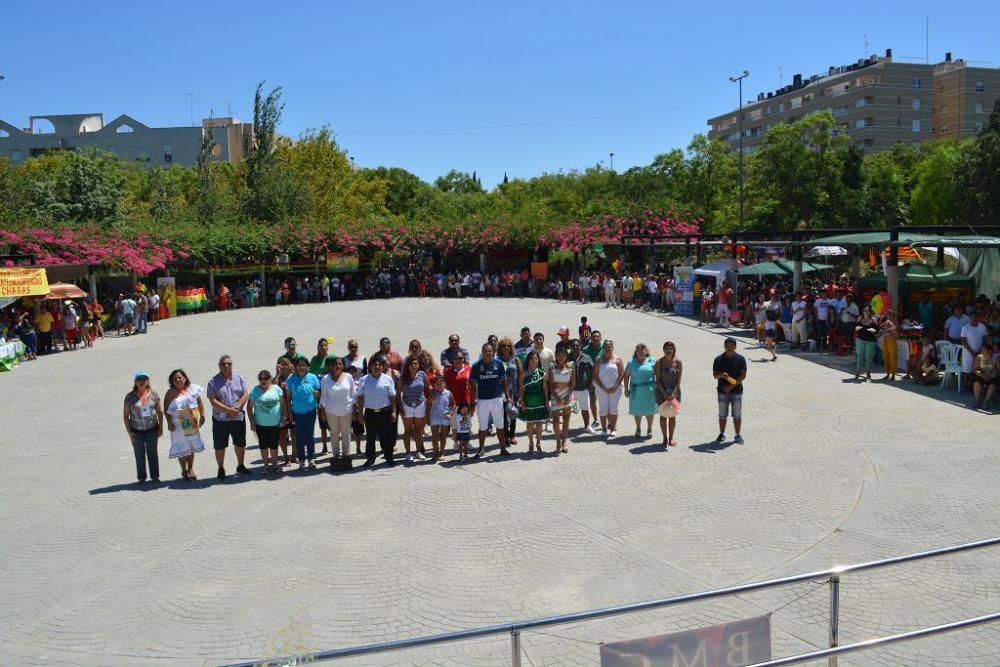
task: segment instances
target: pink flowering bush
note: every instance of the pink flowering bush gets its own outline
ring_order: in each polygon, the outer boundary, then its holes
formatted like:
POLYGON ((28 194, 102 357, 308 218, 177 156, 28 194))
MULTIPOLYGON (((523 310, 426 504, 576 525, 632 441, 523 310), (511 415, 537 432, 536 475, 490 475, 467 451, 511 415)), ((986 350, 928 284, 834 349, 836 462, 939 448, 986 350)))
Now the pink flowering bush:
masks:
POLYGON ((129 237, 118 230, 102 228, 96 225, 86 225, 81 227, 39 228, 26 228, 15 231, 0 230, 0 252, 7 254, 33 254, 38 264, 87 264, 113 271, 127 271, 145 275, 188 256, 187 248, 170 242, 165 239, 142 233, 129 237))

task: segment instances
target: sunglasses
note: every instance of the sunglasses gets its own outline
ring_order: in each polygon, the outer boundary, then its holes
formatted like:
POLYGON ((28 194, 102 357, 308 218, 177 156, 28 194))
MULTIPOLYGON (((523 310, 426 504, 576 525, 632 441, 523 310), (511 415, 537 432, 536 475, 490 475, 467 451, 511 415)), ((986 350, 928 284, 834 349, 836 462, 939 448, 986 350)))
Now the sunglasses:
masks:
POLYGON ((219 366, 231 366, 233 365, 232 362, 220 362, 219 366))

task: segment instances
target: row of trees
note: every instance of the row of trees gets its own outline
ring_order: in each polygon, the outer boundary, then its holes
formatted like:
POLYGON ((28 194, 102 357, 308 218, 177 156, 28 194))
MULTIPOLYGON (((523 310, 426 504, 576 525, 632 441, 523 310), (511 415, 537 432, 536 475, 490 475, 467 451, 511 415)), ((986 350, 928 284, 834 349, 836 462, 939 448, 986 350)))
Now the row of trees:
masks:
MULTIPOLYGON (((161 243, 200 262, 232 261, 274 252, 304 254, 366 246, 401 254, 429 244, 447 251, 544 243, 573 249, 600 242, 612 242, 622 233, 723 232, 734 230, 738 220, 737 156, 721 142, 697 134, 688 146, 659 155, 649 164, 618 173, 598 165, 584 170, 510 179, 486 191, 476 174, 451 171, 431 184, 398 167, 355 170, 329 128, 308 131, 293 142, 277 134, 283 107, 280 88, 267 92, 260 85, 254 103, 254 142, 245 161, 237 164, 211 162, 212 137, 207 132, 195 167, 146 168, 97 151, 55 152, 16 165, 0 162, 0 251, 20 252, 46 235, 37 230, 86 230, 87 238, 161 243)), ((998 223, 1000 213, 1000 99, 985 129, 976 139, 899 145, 880 154, 866 155, 836 125, 830 113, 818 114, 770 129, 760 148, 746 158, 746 218, 749 229, 784 231, 803 228, 872 227, 912 224, 998 223)), ((57 245, 41 247, 50 257, 63 257, 57 245)), ((142 262, 163 260, 147 253, 142 262)))

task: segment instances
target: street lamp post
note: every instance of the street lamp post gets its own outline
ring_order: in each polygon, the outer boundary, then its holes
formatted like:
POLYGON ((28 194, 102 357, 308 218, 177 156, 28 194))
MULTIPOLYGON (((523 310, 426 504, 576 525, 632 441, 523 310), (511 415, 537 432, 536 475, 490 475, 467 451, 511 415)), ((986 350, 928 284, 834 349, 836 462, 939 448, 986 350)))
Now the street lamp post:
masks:
POLYGON ((728 77, 731 82, 738 83, 739 103, 739 201, 740 211, 739 228, 742 233, 744 227, 744 161, 743 138, 744 134, 743 127, 743 120, 742 106, 743 102, 742 87, 742 81, 749 76, 749 72, 745 69, 740 76, 732 77, 728 77))
MULTIPOLYGON (((739 232, 743 233, 745 224, 744 213, 744 160, 743 137, 744 136, 742 107, 743 103, 742 86, 742 81, 749 76, 749 70, 743 70, 741 75, 729 78, 730 82, 738 83, 739 101, 738 105, 739 123, 739 232)), ((736 305, 737 295, 736 283, 737 279, 737 267, 738 247, 736 238, 732 242, 732 271, 729 279, 732 290, 732 297, 729 305, 730 309, 734 309, 736 305)))
POLYGON ((610 151, 609 155, 610 163, 610 170, 614 172, 614 162, 613 164, 614 153, 610 151))

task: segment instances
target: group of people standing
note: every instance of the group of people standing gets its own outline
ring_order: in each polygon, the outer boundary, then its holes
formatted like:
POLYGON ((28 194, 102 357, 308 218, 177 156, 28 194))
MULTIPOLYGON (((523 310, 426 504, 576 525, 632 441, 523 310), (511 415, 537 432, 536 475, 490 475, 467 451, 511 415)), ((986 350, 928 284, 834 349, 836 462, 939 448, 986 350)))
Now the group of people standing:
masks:
MULTIPOLYGON (((569 453, 571 420, 579 413, 583 432, 616 439, 621 398, 627 398, 637 438, 651 438, 654 418, 658 416, 663 448, 677 445, 675 433, 684 369, 673 341, 664 342, 661 356, 655 360, 644 343, 637 344, 627 362, 617 355, 614 342, 592 328, 583 317, 576 338, 563 326, 553 350, 547 347, 544 333, 523 326, 519 338, 488 336, 474 361, 457 333, 450 335, 447 346, 436 356, 415 339, 410 341, 405 358, 383 337, 375 354, 362 357, 356 340, 350 340, 342 357, 329 352, 330 339, 319 339, 313 358, 298 352, 296 339, 288 337, 273 373, 263 368, 253 386, 234 370, 232 356, 223 355, 205 389, 191 382, 183 368, 168 374, 169 387, 162 399, 151 387, 149 372, 136 371, 132 391, 124 398, 124 426, 133 446, 139 483, 160 479, 156 444, 165 424, 170 435, 170 457, 178 460, 183 480, 197 480, 193 465, 195 455, 205 449, 202 433, 210 409, 212 442, 220 480, 226 477, 226 449, 235 447, 236 474, 251 475, 246 463, 247 429, 256 435, 265 474, 275 474, 285 466, 315 469, 318 456, 331 451, 333 468, 350 468, 352 458, 363 454, 365 467, 375 465, 380 452, 387 466, 396 464, 396 445, 401 436, 406 463, 447 461, 449 444, 459 461, 484 456, 487 439, 496 434, 500 457, 509 456, 517 441, 519 419, 524 422, 528 454, 542 454, 544 433, 552 433, 554 455, 569 453), (321 451, 317 453, 315 431, 319 425, 321 451)), ((747 366, 731 338, 712 368, 719 385, 720 439, 724 439, 725 418, 731 413, 740 443, 740 399, 747 366)))

